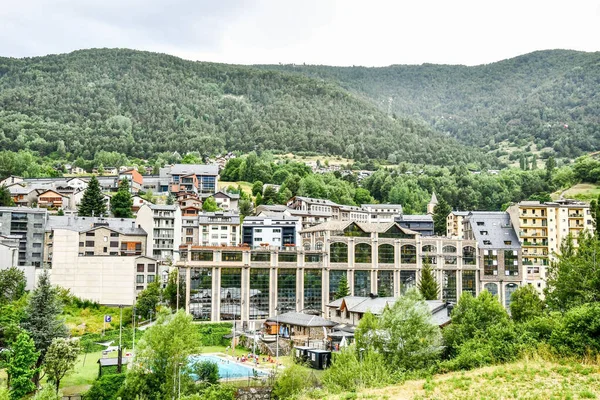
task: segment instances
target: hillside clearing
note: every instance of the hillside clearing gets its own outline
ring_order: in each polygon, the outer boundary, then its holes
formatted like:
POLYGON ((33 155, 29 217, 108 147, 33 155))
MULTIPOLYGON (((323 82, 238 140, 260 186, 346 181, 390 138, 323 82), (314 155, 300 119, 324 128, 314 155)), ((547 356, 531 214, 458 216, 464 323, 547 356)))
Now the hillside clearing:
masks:
POLYGON ((431 379, 408 381, 402 384, 380 388, 360 390, 356 393, 343 393, 324 397, 330 400, 357 399, 499 399, 595 399, 600 397, 600 368, 596 365, 585 365, 574 363, 562 363, 539 361, 522 361, 509 364, 487 367, 465 372, 456 372, 435 376, 431 379))
POLYGON ((600 195, 600 186, 594 184, 584 183, 579 183, 564 191, 554 193, 550 196, 554 199, 560 198, 561 194, 563 198, 571 198, 580 200, 589 201, 596 198, 600 195))

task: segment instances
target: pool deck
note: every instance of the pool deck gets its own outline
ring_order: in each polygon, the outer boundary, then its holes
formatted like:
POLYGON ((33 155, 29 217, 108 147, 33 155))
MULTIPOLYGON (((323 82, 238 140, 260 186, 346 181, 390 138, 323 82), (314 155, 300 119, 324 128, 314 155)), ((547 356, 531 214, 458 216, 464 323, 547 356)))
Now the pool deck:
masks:
MULTIPOLYGON (((222 353, 202 353, 196 355, 201 356, 216 356, 223 359, 228 361, 234 364, 238 364, 247 368, 254 368, 262 372, 271 374, 269 373, 275 372, 276 368, 275 363, 262 362, 262 357, 259 357, 259 363, 255 364, 255 363, 251 361, 245 362, 241 362, 237 361, 238 356, 233 356, 222 353)), ((280 362, 277 369, 280 371, 285 368, 280 362)))

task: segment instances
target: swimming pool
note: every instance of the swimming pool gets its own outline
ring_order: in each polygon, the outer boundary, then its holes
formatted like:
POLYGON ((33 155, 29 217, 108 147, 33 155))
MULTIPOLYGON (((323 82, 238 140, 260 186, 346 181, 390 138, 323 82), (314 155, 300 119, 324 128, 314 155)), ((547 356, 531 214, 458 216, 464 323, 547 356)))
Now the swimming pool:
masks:
POLYGON ((219 371, 219 376, 221 379, 242 378, 251 377, 255 375, 254 370, 257 376, 266 376, 269 374, 249 366, 242 365, 220 357, 212 355, 200 355, 198 356, 189 357, 193 361, 209 361, 217 364, 219 371))

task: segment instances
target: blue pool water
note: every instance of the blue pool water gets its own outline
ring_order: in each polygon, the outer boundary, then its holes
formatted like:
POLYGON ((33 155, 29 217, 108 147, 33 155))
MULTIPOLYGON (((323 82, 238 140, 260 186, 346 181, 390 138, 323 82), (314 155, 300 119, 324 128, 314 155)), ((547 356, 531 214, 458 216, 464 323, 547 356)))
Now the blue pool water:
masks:
MULTIPOLYGON (((240 378, 252 377, 254 368, 236 363, 217 356, 209 355, 200 355, 191 357, 191 361, 208 361, 216 363, 218 366, 219 372, 219 376, 221 379, 240 378)), ((266 373, 257 369, 257 376, 266 376, 266 373)))

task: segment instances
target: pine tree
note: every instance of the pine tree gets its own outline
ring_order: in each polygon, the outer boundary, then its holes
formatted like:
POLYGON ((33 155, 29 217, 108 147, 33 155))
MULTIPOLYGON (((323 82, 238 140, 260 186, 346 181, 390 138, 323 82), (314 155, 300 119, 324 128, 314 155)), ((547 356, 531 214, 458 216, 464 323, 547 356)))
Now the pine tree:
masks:
POLYGON ((337 299, 348 296, 350 293, 350 291, 348 283, 346 274, 344 274, 341 278, 338 284, 338 286, 336 294, 336 299, 337 299))
POLYGON ((14 203, 11 196, 9 189, 3 185, 1 186, 0 187, 0 206, 14 206, 14 203))
POLYGON ((173 205, 175 201, 175 199, 174 195, 170 192, 167 197, 166 202, 167 205, 173 205))
POLYGON ((129 182, 124 179, 120 182, 118 191, 111 199, 111 210, 113 214, 116 218, 133 218, 133 214, 131 210, 133 205, 133 201, 129 189, 129 182))
POLYGON ((96 176, 92 176, 85 191, 81 202, 78 208, 78 216, 100 216, 106 214, 106 206, 100 186, 96 176))
POLYGON ((447 218, 452 210, 450 206, 443 197, 440 197, 438 203, 434 208, 434 213, 433 217, 434 223, 434 228, 435 234, 441 236, 445 236, 447 232, 447 218))
MULTIPOLYGON (((36 368, 40 367, 48 348, 54 339, 58 337, 67 337, 67 329, 62 318, 60 316, 62 312, 62 306, 59 298, 57 289, 52 287, 48 273, 45 270, 40 276, 37 286, 30 296, 29 301, 26 307, 26 316, 22 326, 29 334, 33 340, 36 348, 39 352, 39 356, 36 363, 36 368)), ((39 370, 34 376, 34 383, 39 384, 39 370)))
POLYGON ((425 300, 434 300, 438 299, 439 291, 439 287, 437 282, 433 274, 432 268, 430 262, 424 262, 421 276, 421 280, 418 286, 418 288, 425 300))

